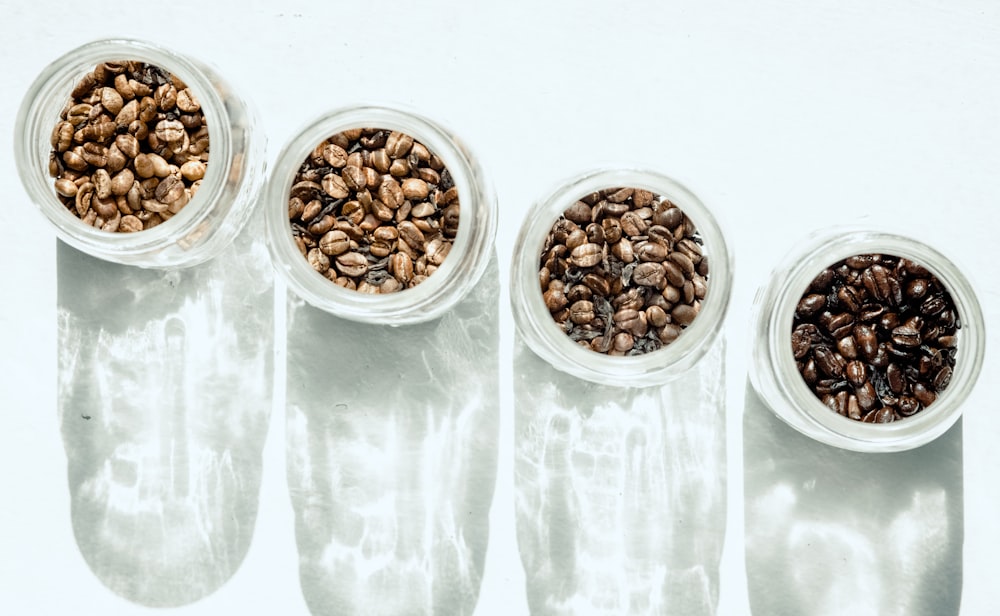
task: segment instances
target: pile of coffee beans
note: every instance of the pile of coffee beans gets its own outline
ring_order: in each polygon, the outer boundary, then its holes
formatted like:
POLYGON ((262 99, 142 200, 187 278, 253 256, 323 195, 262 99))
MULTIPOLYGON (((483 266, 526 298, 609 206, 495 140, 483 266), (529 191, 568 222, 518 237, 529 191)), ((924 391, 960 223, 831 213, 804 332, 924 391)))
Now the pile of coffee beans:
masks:
POLYGON ((318 144, 302 164, 293 181, 289 196, 288 212, 292 233, 299 250, 315 270, 340 286, 366 293, 391 293, 416 286, 437 270, 449 253, 457 235, 460 215, 458 190, 440 158, 406 133, 375 128, 345 130, 318 144))
POLYGON ((154 227, 178 213, 194 196, 206 172, 209 154, 209 134, 204 114, 196 97, 178 77, 148 63, 132 61, 100 63, 76 84, 52 132, 49 172, 55 178, 55 190, 63 204, 87 224, 106 231, 135 232, 154 227))
POLYGON ((691 220, 673 203, 647 190, 631 188, 611 188, 588 195, 574 203, 554 224, 545 241, 540 257, 539 279, 544 302, 554 319, 572 340, 597 352, 615 356, 638 355, 654 351, 676 340, 698 315, 708 285, 708 257, 703 255, 701 237, 691 220))
POLYGON ((794 317, 791 346, 798 370, 812 391, 832 410, 851 419, 874 423, 886 423, 910 416, 930 406, 950 381, 955 363, 956 345, 960 319, 951 296, 939 280, 924 267, 908 259, 882 254, 864 254, 847 258, 825 269, 814 279, 797 305, 794 317))

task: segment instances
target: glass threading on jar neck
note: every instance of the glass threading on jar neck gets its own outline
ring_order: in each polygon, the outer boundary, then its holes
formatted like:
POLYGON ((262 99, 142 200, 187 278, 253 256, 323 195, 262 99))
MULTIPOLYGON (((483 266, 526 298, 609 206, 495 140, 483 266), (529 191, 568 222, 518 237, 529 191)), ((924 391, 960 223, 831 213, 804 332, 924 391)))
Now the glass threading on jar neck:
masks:
POLYGON ((850 450, 871 452, 908 450, 928 442, 944 433, 961 415, 963 403, 977 380, 981 370, 985 345, 984 319, 972 285, 955 264, 935 249, 914 239, 882 231, 842 228, 813 234, 791 252, 772 274, 768 283, 759 289, 752 316, 751 383, 777 416, 799 431, 821 442, 850 450), (905 258, 924 267, 940 280, 953 299, 961 324, 957 337, 955 365, 951 380, 931 406, 912 416, 885 424, 871 424, 843 417, 824 405, 808 387, 797 368, 792 354, 791 335, 795 307, 817 274, 847 257, 863 254, 882 254, 905 258))
POLYGON ((639 387, 663 384, 680 376, 700 360, 720 333, 730 300, 732 281, 732 257, 719 223, 705 205, 688 189, 676 181, 658 172, 628 167, 610 167, 583 173, 563 183, 544 198, 528 213, 517 238, 511 271, 511 304, 516 327, 531 350, 559 370, 593 382, 613 385, 639 387), (697 316, 675 341, 655 351, 635 356, 610 356, 583 347, 570 339, 554 320, 544 302, 539 279, 540 259, 545 241, 554 224, 573 203, 589 194, 615 187, 645 189, 676 204, 693 222, 702 238, 704 254, 709 260, 706 295, 697 316))
POLYGON ((347 319, 363 322, 397 325, 427 321, 441 316, 465 296, 480 280, 489 261, 496 232, 496 199, 485 173, 474 156, 460 140, 437 123, 415 112, 399 108, 367 104, 341 108, 327 113, 308 124, 293 137, 279 154, 266 191, 266 216, 269 244, 274 264, 296 294, 312 305, 347 319), (296 246, 288 217, 288 202, 294 179, 302 164, 318 144, 345 130, 367 128, 383 129, 405 133, 439 157, 451 176, 457 190, 460 209, 458 231, 448 255, 434 273, 412 288, 385 294, 369 294, 341 287, 315 271, 296 246))

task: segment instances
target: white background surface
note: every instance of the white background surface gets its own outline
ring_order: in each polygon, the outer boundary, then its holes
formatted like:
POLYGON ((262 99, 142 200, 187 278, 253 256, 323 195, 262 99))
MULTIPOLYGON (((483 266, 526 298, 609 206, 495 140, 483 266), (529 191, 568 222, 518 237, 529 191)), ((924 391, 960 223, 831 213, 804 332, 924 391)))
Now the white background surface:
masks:
MULTIPOLYGON (((12 150, 15 111, 29 84, 46 63, 85 41, 117 35, 149 39, 213 63, 257 107, 269 142, 269 160, 300 126, 324 110, 363 100, 405 103, 449 125, 477 153, 496 185, 501 213, 497 243, 501 267, 502 403, 500 470, 491 519, 491 543, 477 615, 524 614, 526 609, 513 527, 511 387, 510 350, 514 336, 507 306, 506 279, 515 233, 531 203, 567 176, 607 161, 634 162, 663 171, 688 185, 722 220, 736 255, 736 283, 729 320, 729 523, 723 567, 720 615, 748 614, 743 564, 741 419, 748 339, 747 318, 754 290, 793 242, 824 225, 871 222, 920 236, 965 267, 979 290, 990 334, 983 377, 967 403, 965 425, 965 552, 963 614, 986 614, 995 604, 1000 526, 994 521, 1000 500, 997 403, 989 392, 996 378, 1000 323, 998 216, 1000 186, 1000 3, 985 1, 866 1, 534 2, 512 0, 484 5, 454 2, 176 2, 151 4, 94 1, 88 2, 0 2, 0 261, 0 614, 146 614, 105 589, 88 570, 72 538, 64 454, 55 411, 55 239, 46 222, 33 209, 16 178, 12 150)), ((279 403, 273 413, 255 538, 242 568, 220 591, 196 604, 169 612, 178 616, 230 614, 308 614, 299 591, 292 511, 285 484, 283 411, 279 403)))

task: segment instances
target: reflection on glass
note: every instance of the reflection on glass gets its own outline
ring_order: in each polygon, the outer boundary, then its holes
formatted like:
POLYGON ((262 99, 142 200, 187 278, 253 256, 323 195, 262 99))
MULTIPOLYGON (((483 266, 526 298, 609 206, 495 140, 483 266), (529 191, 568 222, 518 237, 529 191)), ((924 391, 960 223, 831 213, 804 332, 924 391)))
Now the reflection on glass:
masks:
POLYGON ((417 614, 472 614, 479 594, 488 535, 488 514, 494 490, 498 439, 498 276, 495 257, 476 290, 443 317, 426 323, 396 327, 362 324, 338 318, 291 298, 288 333, 287 463, 290 494, 295 512, 301 587, 312 614, 412 615, 417 614))
POLYGON ((961 421, 935 441, 916 449, 895 453, 860 453, 831 447, 810 439, 779 421, 748 383, 744 421, 746 562, 752 613, 763 616, 946 616, 958 614, 962 587, 963 500, 961 421))
POLYGON ((516 420, 515 479, 518 544, 526 575, 529 605, 533 614, 657 614, 694 616, 715 614, 718 596, 718 568, 725 531, 725 459, 724 342, 721 337, 692 370, 665 386, 639 389, 598 385, 558 372, 517 340, 514 359, 516 420))
POLYGON ((60 242, 58 249, 58 408, 67 458, 73 529, 80 551, 95 575, 112 591, 135 603, 151 606, 174 606, 190 603, 213 592, 234 574, 248 550, 256 517, 261 473, 261 456, 271 406, 273 303, 270 268, 265 249, 252 243, 252 229, 215 260, 186 270, 147 270, 96 260, 60 242))

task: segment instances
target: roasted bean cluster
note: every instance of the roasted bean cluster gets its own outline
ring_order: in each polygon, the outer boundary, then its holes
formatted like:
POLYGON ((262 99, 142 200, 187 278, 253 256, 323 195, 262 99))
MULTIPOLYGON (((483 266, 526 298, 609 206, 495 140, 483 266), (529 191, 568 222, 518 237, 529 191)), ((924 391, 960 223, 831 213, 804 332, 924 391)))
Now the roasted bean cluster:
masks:
POLYGON ((201 106, 194 94, 178 77, 150 64, 132 61, 101 63, 78 82, 52 133, 49 166, 57 194, 66 207, 89 225, 106 231, 135 232, 154 227, 178 213, 196 193, 205 174, 209 157, 209 132, 201 106))
POLYGON ((301 165, 289 194, 288 213, 292 232, 299 250, 316 271, 340 286, 365 293, 391 293, 416 286, 437 270, 449 253, 457 234, 460 214, 458 190, 442 160, 421 143, 404 133, 375 128, 345 130, 319 144, 301 165))
POLYGON ((573 203, 554 224, 545 241, 540 257, 539 279, 544 302, 554 319, 572 340, 597 352, 612 355, 638 355, 653 351, 676 340, 698 315, 708 287, 708 258, 703 253, 701 237, 691 220, 673 203, 647 190, 631 188, 612 188, 591 194, 573 203))
POLYGON ((954 368, 960 318, 951 296, 941 282, 924 267, 908 259, 882 254, 864 254, 850 257, 823 270, 814 280, 798 303, 794 316, 791 344, 797 367, 808 386, 827 406, 841 415, 864 422, 885 423, 911 416, 930 406, 948 385, 954 368))

